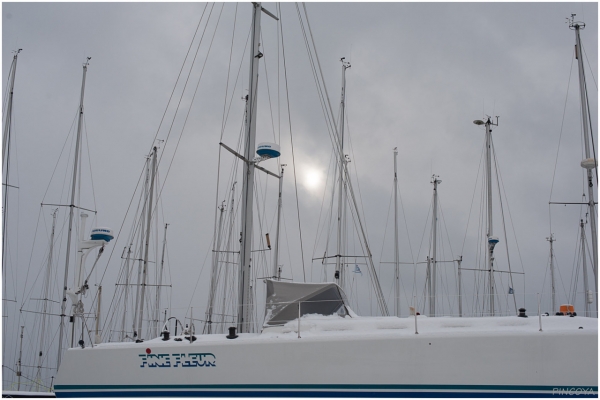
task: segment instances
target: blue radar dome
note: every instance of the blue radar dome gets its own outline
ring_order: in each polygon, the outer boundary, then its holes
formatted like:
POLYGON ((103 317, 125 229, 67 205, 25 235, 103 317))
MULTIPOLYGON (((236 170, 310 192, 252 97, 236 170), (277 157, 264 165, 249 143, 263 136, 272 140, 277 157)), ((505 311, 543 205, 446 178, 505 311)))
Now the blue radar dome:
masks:
POLYGON ((107 242, 110 242, 114 237, 112 229, 104 227, 100 227, 92 229, 91 234, 91 240, 103 240, 107 242))
POLYGON ((264 157, 271 158, 275 158, 280 156, 280 146, 274 143, 263 142, 258 144, 256 152, 259 156, 264 157))

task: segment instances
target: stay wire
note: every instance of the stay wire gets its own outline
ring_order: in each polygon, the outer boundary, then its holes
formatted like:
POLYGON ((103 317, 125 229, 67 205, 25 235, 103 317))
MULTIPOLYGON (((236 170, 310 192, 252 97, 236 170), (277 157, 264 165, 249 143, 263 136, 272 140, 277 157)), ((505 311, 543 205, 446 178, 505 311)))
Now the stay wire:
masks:
MULTIPOLYGON (((297 178, 295 156, 293 140, 293 136, 290 105, 289 90, 287 72, 287 65, 286 61, 284 40, 283 33, 283 28, 281 33, 282 43, 282 50, 283 60, 284 78, 286 95, 290 138, 292 157, 292 164, 294 176, 294 180, 296 201, 296 205, 298 220, 298 224, 300 240, 301 254, 303 273, 304 282, 306 282, 306 276, 304 255, 300 213, 297 178)), ((280 17, 280 24, 283 25, 283 19, 281 14, 280 17)), ((308 17, 307 22, 308 24, 308 17)))
MULTIPOLYGON (((154 144, 157 138, 174 94, 179 82, 182 73, 186 63, 196 36, 201 25, 202 20, 208 4, 206 4, 197 26, 185 57, 181 67, 177 78, 158 127, 152 142, 154 144)), ((115 240, 115 244, 118 241, 128 215, 136 193, 142 181, 146 166, 143 167, 136 186, 124 216, 115 240)), ((103 273, 99 283, 103 281, 105 275, 108 270, 108 266, 115 250, 116 246, 113 246, 103 273)), ((114 294, 108 309, 112 309, 116 294, 114 294)))
POLYGON ((550 233, 552 233, 552 222, 551 205, 550 203, 552 199, 553 189, 555 181, 557 167, 560 148, 564 125, 565 119, 568 96, 573 67, 574 58, 572 58, 566 93, 562 119, 561 124, 557 149, 556 153, 555 162, 552 178, 551 185, 549 200, 548 210, 549 214, 549 223, 550 233))
MULTIPOLYGON (((501 188, 500 190, 501 179, 499 175, 499 169, 497 157, 493 141, 490 137, 492 150, 494 158, 495 170, 496 174, 497 186, 499 201, 501 212, 503 229, 505 242, 505 246, 507 259, 507 264, 509 272, 509 277, 511 285, 511 288, 514 288, 513 278, 509 253, 509 249, 506 228, 504 213, 504 205, 502 199, 501 188)), ((516 296, 513 289, 513 298, 515 310, 515 315, 517 311, 516 296)), ((514 240, 517 242, 517 249, 518 247, 518 241, 514 240)), ((506 198, 506 192, 505 195, 506 198)))

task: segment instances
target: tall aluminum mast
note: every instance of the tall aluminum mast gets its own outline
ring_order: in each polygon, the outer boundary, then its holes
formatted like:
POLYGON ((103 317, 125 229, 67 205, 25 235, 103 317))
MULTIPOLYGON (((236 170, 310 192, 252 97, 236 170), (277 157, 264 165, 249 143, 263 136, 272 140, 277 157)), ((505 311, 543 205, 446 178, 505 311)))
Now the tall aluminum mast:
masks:
POLYGON ((584 287, 584 294, 585 318, 590 316, 588 299, 589 287, 588 279, 586 262, 585 245, 585 225, 583 221, 584 220, 580 220, 580 224, 581 246, 582 270, 583 279, 584 287))
POLYGON ((156 290, 156 304, 155 308, 156 334, 159 337, 161 329, 160 318, 160 312, 161 294, 164 266, 167 238, 167 229, 169 224, 165 222, 163 241, 161 257, 160 267, 157 285, 156 290))
POLYGON ((489 116, 486 121, 479 120, 475 120, 473 124, 480 125, 485 125, 486 131, 486 137, 485 141, 486 151, 486 181, 487 203, 487 243, 488 247, 487 256, 488 285, 489 297, 489 315, 493 317, 495 313, 494 298, 495 295, 494 290, 494 250, 495 246, 499 241, 498 237, 493 236, 493 218, 492 209, 493 209, 492 194, 492 139, 491 135, 492 131, 491 126, 498 126, 498 121, 494 124, 489 116))
MULTIPOLYGON (((590 138, 589 130, 590 126, 586 84, 584 71, 582 45, 581 46, 580 30, 585 28, 585 23, 573 21, 576 14, 572 14, 569 20, 569 28, 575 31, 576 41, 576 57, 578 61, 579 84, 580 88, 581 108, 584 141, 585 153, 585 160, 582 161, 581 166, 587 170, 588 190, 589 217, 592 240, 593 263, 592 267, 595 279, 596 305, 596 315, 598 312, 598 252, 597 243, 596 208, 594 192, 593 175, 592 170, 597 169, 597 161, 591 158, 591 151, 589 142, 590 138)), ((587 306, 587 292, 586 294, 586 308, 587 306)))
POLYGON ((555 286, 554 263, 554 259, 553 242, 556 240, 551 232, 551 235, 545 239, 550 242, 550 263, 551 285, 551 289, 552 311, 552 316, 557 312, 556 308, 555 293, 555 286))
POLYGON ((437 219, 438 199, 437 186, 442 182, 439 178, 439 176, 433 175, 431 183, 434 185, 433 200, 432 232, 432 255, 428 258, 429 280, 429 313, 432 318, 436 315, 435 307, 436 305, 436 293, 437 259, 437 219))
POLYGON ((350 63, 346 61, 344 56, 340 60, 342 63, 342 84, 340 110, 340 128, 338 140, 339 171, 338 192, 338 217, 337 225, 338 229, 337 234, 337 252, 336 259, 335 276, 341 288, 345 290, 345 277, 344 264, 342 259, 344 251, 343 246, 343 236, 342 238, 344 215, 344 176, 346 160, 344 154, 344 141, 345 109, 346 75, 346 69, 351 67, 350 63))
POLYGON ((66 248, 66 253, 64 280, 60 315, 61 319, 59 333, 57 364, 57 370, 61 363, 64 332, 64 320, 66 308, 67 294, 66 296, 69 269, 70 253, 75 204, 75 199, 77 184, 77 176, 81 146, 81 134, 83 122, 83 115, 84 111, 83 107, 87 69, 91 57, 87 57, 86 61, 83 65, 83 73, 80 98, 79 112, 73 170, 73 176, 71 190, 71 200, 69 206, 70 210, 69 215, 68 232, 66 248))
MULTIPOLYGON (((11 186, 9 180, 10 156, 10 143, 12 120, 12 112, 14 88, 18 55, 22 49, 20 49, 15 52, 9 74, 10 78, 10 85, 7 103, 5 122, 4 127, 2 147, 3 155, 3 163, 4 175, 3 190, 4 194, 3 199, 3 228, 2 233, 3 247, 4 251, 2 251, 2 270, 5 271, 5 260, 7 231, 8 193, 8 188, 11 186)), ((4 283, 6 280, 3 275, 4 283)), ((6 295, 6 290, 4 292, 6 295)))
POLYGON ((145 294, 147 283, 146 283, 148 271, 149 246, 150 238, 151 221, 153 210, 153 199, 157 162, 157 147, 153 147, 152 158, 151 180, 150 181, 149 196, 147 208, 147 217, 145 237, 142 277, 140 300, 140 309, 137 324, 136 331, 138 335, 138 341, 142 336, 142 330, 145 299, 145 294))
POLYGON ((395 313, 397 317, 400 317, 400 286, 399 251, 398 222, 398 189, 397 166, 397 158, 398 152, 396 147, 394 150, 394 263, 395 265, 394 284, 395 292, 394 290, 395 300, 395 313))
POLYGON ((280 225, 282 206, 282 196, 283 182, 284 168, 287 164, 281 164, 281 171, 279 179, 279 184, 278 207, 277 220, 275 241, 274 250, 273 273, 273 279, 281 280, 281 272, 279 268, 279 258, 280 236, 280 225))
POLYGON ((213 256, 211 273, 211 277, 208 302, 206 314, 205 316, 206 320, 204 328, 204 332, 208 334, 212 334, 212 319, 214 304, 217 288, 218 270, 220 259, 222 227, 225 210, 225 201, 223 201, 221 205, 217 208, 219 211, 219 221, 215 228, 216 229, 215 239, 213 243, 213 256))
MULTIPOLYGON (((3 156, 3 180, 2 227, 2 269, 3 293, 4 299, 2 303, 2 315, 7 317, 6 301, 8 300, 6 286, 7 281, 6 276, 7 270, 5 264, 5 258, 7 250, 8 195, 10 184, 9 180, 10 154, 10 135, 12 123, 12 111, 14 87, 18 55, 22 48, 15 52, 9 74, 10 80, 10 85, 6 111, 2 146, 3 156)), ((6 353, 5 349, 6 341, 3 341, 3 360, 6 353)), ((6 323, 2 324, 3 333, 5 336, 6 323)))
POLYGON ((46 277, 43 284, 42 295, 43 306, 42 307, 42 319, 40 332, 40 336, 38 358, 36 376, 36 380, 38 389, 39 391, 39 382, 41 382, 41 371, 44 358, 44 354, 43 352, 45 348, 44 343, 46 336, 47 308, 49 299, 48 298, 50 286, 50 282, 52 271, 53 254, 56 222, 58 208, 54 210, 52 215, 53 219, 50 238, 46 272, 46 277))
POLYGON ((245 143, 244 154, 245 160, 243 170, 243 180, 241 212, 242 223, 241 230, 240 263, 237 324, 239 333, 251 332, 252 322, 251 266, 252 262, 251 254, 253 222, 254 180, 255 164, 251 161, 254 157, 256 137, 257 97, 259 60, 264 55, 260 50, 260 32, 261 12, 263 11, 272 18, 277 19, 274 15, 262 8, 261 3, 253 3, 253 17, 252 21, 249 82, 248 94, 246 100, 245 143))

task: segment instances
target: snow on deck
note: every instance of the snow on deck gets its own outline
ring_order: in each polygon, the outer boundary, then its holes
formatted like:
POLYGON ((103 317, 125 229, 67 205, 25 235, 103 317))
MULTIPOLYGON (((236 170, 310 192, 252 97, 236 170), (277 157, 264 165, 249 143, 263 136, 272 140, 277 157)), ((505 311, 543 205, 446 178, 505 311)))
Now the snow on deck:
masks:
MULTIPOLYGON (((420 336, 438 337, 459 336, 537 335, 545 333, 571 335, 575 332, 598 334, 598 319, 593 318, 560 316, 541 316, 542 332, 540 332, 539 316, 531 316, 524 318, 514 316, 498 317, 441 317, 429 318, 425 316, 417 316, 417 329, 420 336)), ((300 322, 300 337, 315 340, 331 340, 333 336, 337 339, 382 338, 415 336, 415 316, 402 318, 392 317, 349 317, 313 315, 304 315, 300 322)), ((288 340, 298 338, 298 319, 281 326, 265 328, 262 333, 240 334, 238 338, 233 340, 227 339, 225 334, 197 335, 194 344, 225 342, 270 341, 288 340)), ((173 336, 167 341, 157 338, 138 343, 105 343, 93 346, 97 348, 132 347, 144 347, 150 344, 157 346, 189 345, 189 341, 182 336, 178 336, 179 342, 173 336)))

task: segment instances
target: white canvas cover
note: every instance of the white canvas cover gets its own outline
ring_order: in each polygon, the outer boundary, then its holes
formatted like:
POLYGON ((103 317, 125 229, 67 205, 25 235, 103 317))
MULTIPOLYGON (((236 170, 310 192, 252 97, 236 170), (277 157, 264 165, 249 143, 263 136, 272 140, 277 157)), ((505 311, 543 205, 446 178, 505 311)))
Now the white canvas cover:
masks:
POLYGON ((298 318, 299 308, 300 306, 300 315, 310 314, 331 315, 337 314, 343 316, 349 315, 346 298, 340 287, 334 283, 304 283, 286 282, 271 280, 267 280, 267 291, 265 321, 264 327, 282 325, 298 318))

